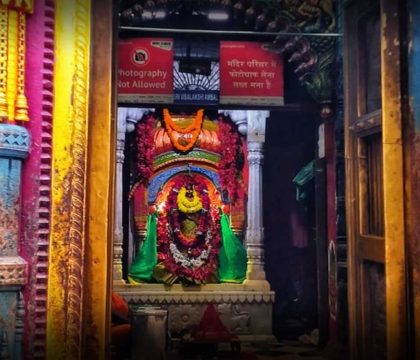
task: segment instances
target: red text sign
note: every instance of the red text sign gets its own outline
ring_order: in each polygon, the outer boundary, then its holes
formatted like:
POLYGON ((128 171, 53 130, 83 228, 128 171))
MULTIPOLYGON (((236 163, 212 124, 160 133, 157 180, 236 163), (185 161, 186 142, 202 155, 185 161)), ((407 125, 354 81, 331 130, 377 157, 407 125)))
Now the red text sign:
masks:
POLYGON ((220 104, 268 105, 284 105, 283 90, 283 65, 281 56, 271 51, 262 43, 252 42, 220 41, 220 104))
POLYGON ((173 39, 143 38, 140 39, 126 39, 120 40, 118 54, 119 59, 117 84, 118 88, 118 102, 140 103, 173 103, 173 39))

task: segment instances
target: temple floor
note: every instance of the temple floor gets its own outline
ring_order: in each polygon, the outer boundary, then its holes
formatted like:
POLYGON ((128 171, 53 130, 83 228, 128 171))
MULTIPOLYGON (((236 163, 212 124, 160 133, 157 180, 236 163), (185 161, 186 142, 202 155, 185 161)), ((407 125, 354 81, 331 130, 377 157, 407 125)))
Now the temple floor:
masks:
MULTIPOLYGON (((161 284, 149 284, 135 285, 125 284, 114 286, 129 304, 132 311, 132 334, 140 334, 144 332, 146 338, 157 330, 152 328, 148 328, 146 323, 136 322, 141 319, 136 317, 136 308, 145 306, 151 309, 166 308, 168 316, 169 336, 166 343, 169 349, 166 353, 166 360, 173 360, 184 359, 188 360, 245 359, 253 360, 284 359, 347 359, 346 350, 327 348, 321 352, 316 345, 318 341, 317 329, 308 334, 293 335, 295 331, 286 332, 279 342, 271 333, 271 321, 266 321, 272 317, 270 307, 275 294, 267 288, 241 284, 211 284, 187 287, 178 284, 168 287, 161 284), (216 305, 217 313, 229 330, 234 330, 238 324, 244 325, 245 332, 240 332, 234 337, 211 342, 206 336, 197 341, 187 337, 180 336, 184 332, 176 328, 181 324, 190 326, 202 318, 203 314, 209 303, 216 305), (229 311, 226 323, 224 308, 224 302, 237 303, 242 312, 237 317, 244 321, 228 322, 232 317, 229 311), (252 326, 258 325, 257 332, 252 334, 252 326)), ((125 347, 125 356, 114 355, 114 359, 130 360, 130 348, 137 354, 143 354, 144 346, 149 347, 149 342, 144 343, 139 337, 140 343, 131 343, 125 347)), ((153 356, 146 359, 153 360, 153 356)))
MULTIPOLYGON (((327 359, 321 356, 321 354, 314 345, 304 344, 298 341, 286 341, 275 344, 269 344, 259 345, 248 343, 242 343, 240 353, 236 353, 232 352, 228 345, 219 345, 216 353, 214 357, 205 357, 207 355, 190 358, 193 359, 230 359, 253 360, 259 360, 282 359, 288 360, 297 359, 302 359, 307 358, 316 360, 327 359)), ((171 358, 169 355, 168 360, 186 359, 188 358, 177 357, 171 358)))
MULTIPOLYGON (((199 345, 199 348, 190 349, 186 349, 177 345, 173 346, 166 354, 166 360, 222 360, 226 359, 251 360, 269 360, 273 359, 294 360, 299 359, 322 360, 335 360, 337 359, 346 360, 348 357, 347 351, 343 351, 343 349, 333 349, 327 348, 322 351, 312 344, 307 344, 298 340, 285 340, 277 343, 267 344, 260 344, 242 342, 240 346, 240 352, 232 351, 231 346, 226 343, 211 347, 199 345)), ((127 357, 114 356, 113 359, 130 360, 129 353, 127 357)))
POLYGON ((288 340, 280 343, 259 345, 248 343, 242 343, 240 352, 232 351, 229 344, 220 344, 212 348, 201 346, 199 350, 196 349, 192 350, 176 348, 167 352, 166 360, 179 360, 183 359, 188 360, 215 360, 219 359, 258 360, 280 359, 289 360, 301 359, 324 360, 331 358, 325 356, 318 350, 316 346, 308 344, 304 344, 298 341, 292 341, 288 340))

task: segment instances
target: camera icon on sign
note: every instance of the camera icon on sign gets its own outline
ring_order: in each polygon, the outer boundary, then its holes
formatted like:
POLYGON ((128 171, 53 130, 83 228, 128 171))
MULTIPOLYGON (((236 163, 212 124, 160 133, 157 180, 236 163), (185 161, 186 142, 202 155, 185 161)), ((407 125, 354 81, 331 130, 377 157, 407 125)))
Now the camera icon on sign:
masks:
POLYGON ((132 55, 132 59, 133 63, 140 66, 145 65, 147 64, 149 60, 149 56, 148 52, 144 49, 137 49, 133 51, 132 55))

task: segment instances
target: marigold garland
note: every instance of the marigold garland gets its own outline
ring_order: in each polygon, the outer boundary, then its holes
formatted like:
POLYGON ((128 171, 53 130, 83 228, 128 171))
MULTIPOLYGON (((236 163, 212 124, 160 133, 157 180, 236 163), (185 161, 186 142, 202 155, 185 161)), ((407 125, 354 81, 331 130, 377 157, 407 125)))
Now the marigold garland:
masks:
POLYGON ((220 244, 220 238, 219 215, 216 209, 211 208, 206 184, 200 177, 180 176, 175 182, 169 194, 164 208, 158 220, 158 260, 163 263, 167 271, 180 277, 192 281, 203 283, 207 281, 216 274, 218 262, 217 261, 220 244), (181 228, 180 211, 178 207, 177 200, 180 191, 185 185, 192 183, 196 192, 202 203, 202 209, 197 212, 200 216, 195 237, 189 237, 181 233, 181 228))
POLYGON ((168 109, 165 108, 163 111, 163 118, 168 135, 174 147, 178 150, 182 152, 187 152, 193 148, 198 138, 202 128, 203 117, 204 113, 204 109, 198 110, 196 115, 192 123, 188 126, 184 128, 177 125, 173 120, 170 114, 168 109))

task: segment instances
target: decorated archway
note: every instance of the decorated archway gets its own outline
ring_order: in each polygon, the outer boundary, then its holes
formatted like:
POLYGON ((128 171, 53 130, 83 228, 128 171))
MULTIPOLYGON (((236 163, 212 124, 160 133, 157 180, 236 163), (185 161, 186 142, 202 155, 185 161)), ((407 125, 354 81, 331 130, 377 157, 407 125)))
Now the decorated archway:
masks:
MULTIPOLYGON (((109 292, 111 261, 111 240, 113 236, 113 168, 121 165, 120 138, 114 140, 113 104, 112 69, 112 5, 101 1, 77 2, 57 1, 54 6, 48 1, 35 2, 37 14, 30 23, 32 34, 43 34, 32 44, 42 44, 38 52, 31 48, 30 68, 32 73, 39 73, 35 83, 39 84, 31 93, 32 108, 41 126, 35 130, 35 143, 42 147, 39 154, 35 154, 42 186, 35 199, 42 205, 38 210, 32 236, 26 237, 31 240, 36 238, 36 249, 29 249, 28 259, 32 270, 25 297, 36 295, 36 303, 28 311, 25 321, 36 325, 28 330, 37 336, 37 342, 27 343, 27 349, 41 355, 46 353, 45 333, 49 335, 48 354, 71 358, 80 357, 87 353, 100 356, 106 352, 109 314, 109 292), (68 59, 78 59, 77 64, 69 64, 68 59), (46 283, 47 268, 49 272, 48 289, 46 283), (52 116, 55 124, 52 132, 52 116)), ((278 51, 287 55, 287 59, 295 63, 302 82, 317 95, 319 100, 330 100, 328 76, 330 57, 321 61, 322 41, 313 41, 303 33, 321 31, 334 25, 333 17, 329 13, 329 2, 320 2, 320 6, 309 6, 306 1, 265 2, 231 1, 202 1, 203 6, 221 5, 237 16, 245 30, 278 33, 272 44, 278 51), (287 31, 289 35, 282 37, 282 31, 287 31)), ((238 120, 239 131, 248 134, 248 154, 252 160, 250 170, 254 183, 258 181, 261 153, 261 128, 246 128, 249 119, 265 118, 267 114, 237 111, 228 114, 232 120, 238 120)), ((157 14, 156 6, 185 7, 198 3, 194 1, 167 1, 122 4, 121 19, 130 14, 157 14)), ((252 237, 250 244, 256 279, 262 279, 261 247, 258 241, 261 225, 257 217, 249 233, 252 237)), ((264 306, 272 301, 271 294, 243 293, 240 297, 232 293, 228 295, 245 303, 259 299, 264 306)), ((258 193, 251 193, 250 200, 254 210, 258 212, 258 193)), ((326 38, 323 45, 328 53, 332 43, 326 38)), ((114 251, 114 266, 118 261, 118 251, 114 251)), ((18 2, 8 1, 7 6, 15 7, 18 2)), ((132 26, 136 23, 125 22, 122 26, 132 26)), ((20 2, 27 5, 32 1, 20 2)))

